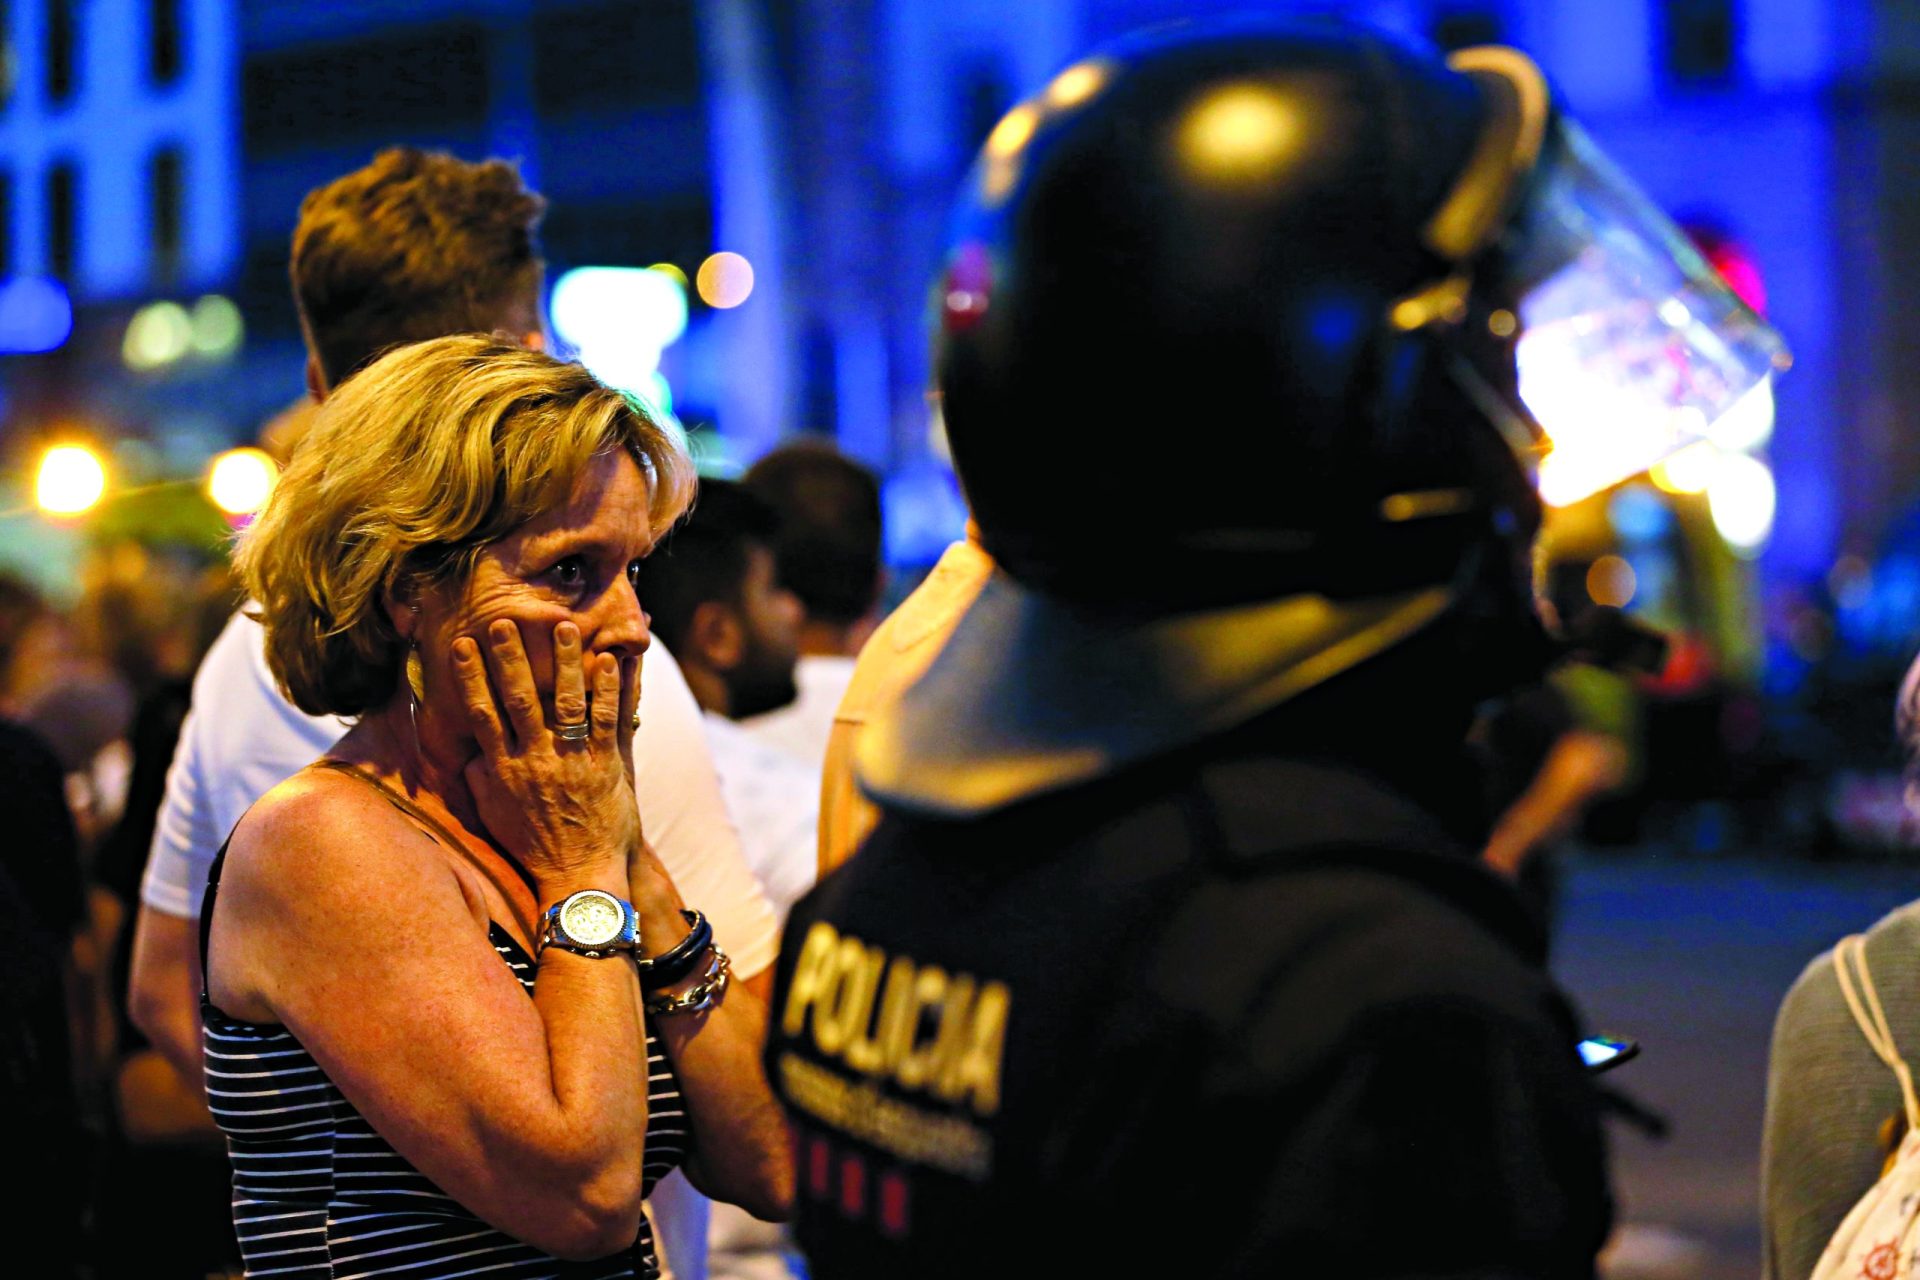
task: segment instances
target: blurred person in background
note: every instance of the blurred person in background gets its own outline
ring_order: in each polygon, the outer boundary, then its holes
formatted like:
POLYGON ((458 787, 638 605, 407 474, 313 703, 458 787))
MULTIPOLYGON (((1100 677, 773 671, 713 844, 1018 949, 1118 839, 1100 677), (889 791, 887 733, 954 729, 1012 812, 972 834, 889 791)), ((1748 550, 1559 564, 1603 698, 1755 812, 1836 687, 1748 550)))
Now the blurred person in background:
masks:
POLYGON ((151 609, 141 609, 121 634, 84 626, 81 615, 100 616, 109 606, 89 607, 106 597, 142 606, 152 603, 152 594, 128 590, 136 576, 124 572, 127 559, 145 555, 136 547, 118 547, 88 560, 79 602, 72 611, 58 610, 25 583, 13 578, 0 587, 0 646, 4 646, 4 673, 0 675, 0 708, 41 737, 61 761, 68 798, 80 835, 83 861, 89 859, 96 843, 120 813, 130 762, 126 741, 137 696, 135 685, 113 660, 127 659, 135 677, 145 677, 150 662, 140 647, 150 636, 151 609))
POLYGON ((15 718, 39 691, 51 683, 60 666, 68 641, 59 616, 34 588, 14 574, 0 572, 0 712, 15 718))
MULTIPOLYGON (((773 509, 740 483, 706 478, 693 508, 641 565, 640 589, 655 637, 671 646, 700 705, 728 809, 738 826, 748 862, 783 921, 790 907, 815 882, 821 774, 785 751, 765 745, 736 721, 760 708, 792 700, 801 604, 776 578, 774 555, 779 519, 773 509)), ((791 1241, 779 1226, 756 1219, 734 1205, 715 1204, 710 1217, 708 1274, 716 1280, 768 1280, 790 1274, 791 1241)))
POLYGON ((236 587, 224 562, 188 575, 167 571, 158 576, 175 610, 155 636, 152 685, 136 710, 130 735, 131 771, 123 812, 94 859, 91 899, 112 940, 100 993, 107 1005, 100 1016, 112 1121, 94 1208, 94 1260, 103 1275, 132 1274, 153 1263, 152 1240, 165 1237, 174 1264, 195 1275, 238 1273, 240 1261, 224 1189, 229 1179, 224 1149, 201 1096, 131 1022, 126 1013, 131 963, 132 921, 139 902, 139 887, 165 791, 166 777, 190 703, 193 672, 233 611, 236 587))
MULTIPOLYGON (((1866 1039, 1843 994, 1831 949, 1812 959, 1781 1002, 1772 1036, 1761 1156, 1763 1271, 1766 1280, 1807 1280, 1846 1216, 1877 1181, 1910 1134, 1901 1082, 1866 1039)), ((1873 924, 1862 935, 1864 959, 1896 1051, 1910 1064, 1920 1057, 1920 900, 1898 908, 1873 924)), ((1895 704, 1895 735, 1908 760, 1907 805, 1920 814, 1920 659, 1915 659, 1903 679, 1895 704)))
POLYGON ((801 604, 776 578, 773 549, 779 519, 771 508, 738 482, 704 479, 694 507, 641 566, 641 593, 651 617, 653 634, 672 648, 699 705, 728 809, 738 827, 747 860, 781 917, 814 882, 819 789, 819 772, 784 751, 763 744, 739 723, 764 707, 782 705, 793 697, 801 604))
POLYGON ((870 721, 892 705, 930 666, 993 572, 992 559, 980 544, 977 527, 969 519, 965 537, 949 546, 926 578, 877 627, 860 652, 832 723, 821 782, 817 872, 823 876, 853 856, 879 819, 879 809, 860 792, 852 767, 859 741, 870 721))
MULTIPOLYGON (((308 351, 306 379, 312 398, 319 401, 394 345, 454 333, 501 333, 535 350, 545 347, 540 315, 543 269, 535 232, 545 204, 504 160, 468 163, 445 154, 396 147, 306 197, 293 239, 290 277, 308 351)), ((352 726, 346 718, 304 713, 281 696, 266 665, 260 627, 242 612, 233 616, 198 672, 145 875, 133 947, 129 1014, 192 1088, 202 1089, 196 924, 209 867, 221 842, 256 798, 322 753, 352 726)), ((776 916, 746 865, 723 803, 693 699, 666 645, 652 646, 635 743, 636 785, 650 841, 681 891, 701 905, 733 963, 741 1007, 765 1000, 777 938, 776 916)), ((696 1262, 706 1246, 704 1205, 668 1190, 650 1203, 666 1254, 696 1262)))
POLYGON ((780 584, 797 596, 804 610, 799 631, 799 661, 795 674, 797 694, 789 706, 754 716, 746 726, 761 742, 788 752, 816 771, 821 768, 834 715, 853 673, 854 660, 879 621, 879 603, 884 582, 882 508, 875 475, 824 441, 804 440, 776 447, 748 469, 741 482, 776 511, 780 525, 774 555, 780 584))
POLYGON ((33 1165, 9 1192, 9 1211, 35 1238, 56 1242, 44 1254, 46 1275, 85 1275, 84 1228, 98 1153, 94 1076, 90 1069, 93 940, 80 835, 69 803, 65 765, 41 735, 11 718, 38 696, 60 668, 57 638, 65 633, 61 620, 33 589, 12 576, 0 576, 0 807, 9 827, 0 855, 0 1121, 12 1150, 32 1155, 33 1165))
POLYGON ((1487 866, 1512 878, 1538 912, 1551 933, 1557 907, 1560 844, 1576 830, 1590 807, 1620 786, 1627 774, 1627 751, 1616 737, 1581 725, 1568 698, 1550 683, 1542 681, 1508 697, 1476 727, 1475 736, 1485 761, 1491 812, 1499 814, 1481 856, 1487 866))
POLYGON ((84 1273, 83 1227, 98 1151, 83 1059, 90 1041, 82 958, 89 937, 79 836, 67 800, 60 761, 36 733, 0 717, 0 810, 9 826, 0 857, 0 1129, 22 1162, 8 1192, 8 1211, 33 1241, 53 1245, 30 1253, 42 1263, 35 1273, 71 1277, 84 1273))
POLYGON ((1480 862, 1490 820, 1466 735, 1482 701, 1537 680, 1562 650, 1537 610, 1531 571, 1541 444, 1578 438, 1574 414, 1537 419, 1519 392, 1518 342, 1635 396, 1635 413, 1673 417, 1673 382, 1633 376, 1625 338, 1646 338, 1680 366, 1712 371, 1729 403, 1778 367, 1780 343, 1562 112, 1534 64, 1512 49, 1436 53, 1342 22, 1268 18, 1164 26, 1099 50, 1014 109, 990 135, 962 197, 935 301, 937 382, 955 466, 994 570, 928 670, 861 735, 855 773, 883 816, 862 850, 795 906, 783 946, 767 1063, 795 1127, 801 1172, 795 1227, 816 1278, 1131 1274, 1591 1278, 1612 1217, 1596 1094, 1576 1050, 1578 1022, 1546 969, 1544 937, 1514 887, 1480 862), (1567 295, 1636 332, 1599 344, 1546 308, 1567 295), (1196 475, 1189 440, 1197 423, 1238 464, 1196 475), (1175 370, 1180 396, 1143 399, 1127 369, 1175 370))
POLYGON ((75 836, 63 797, 58 766, 42 743, 16 725, 0 721, 0 799, 9 823, 6 858, 0 860, 0 1124, 17 1165, 7 1193, 6 1221, 15 1224, 36 1276, 65 1277, 88 1275, 83 1241, 95 1150, 75 1078, 69 1013, 67 960, 79 923, 82 901, 75 836))
POLYGON ((703 1188, 772 1217, 785 1213, 791 1167, 784 1127, 754 1060, 762 1035, 754 1002, 729 998, 728 958, 647 844, 633 788, 632 732, 650 634, 635 588, 640 562, 692 497, 694 470, 676 435, 578 365, 470 334, 396 348, 335 391, 236 556, 236 569, 259 612, 269 668, 289 698, 309 713, 353 717, 350 733, 247 811, 210 870, 201 934, 208 1096, 234 1163, 234 1220, 250 1272, 329 1277, 365 1270, 558 1272, 558 1260, 607 1260, 593 1275, 658 1275, 641 1203, 658 1178, 683 1160, 703 1188))

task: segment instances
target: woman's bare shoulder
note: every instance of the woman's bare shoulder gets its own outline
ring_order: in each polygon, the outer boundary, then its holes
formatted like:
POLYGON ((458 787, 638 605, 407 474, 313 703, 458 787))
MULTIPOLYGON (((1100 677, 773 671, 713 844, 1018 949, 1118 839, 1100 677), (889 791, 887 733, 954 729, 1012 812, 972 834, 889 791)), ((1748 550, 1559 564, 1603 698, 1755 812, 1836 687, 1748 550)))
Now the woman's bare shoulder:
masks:
POLYGON ((324 900, 359 897, 371 884, 423 876, 459 878, 435 844, 376 790, 364 782, 329 769, 309 767, 282 782, 259 799, 237 825, 230 841, 220 893, 286 895, 324 900))
POLYGON ((257 801, 232 834, 211 920, 209 990, 231 1017, 289 1020, 281 1002, 289 983, 308 967, 338 968, 345 957, 411 925, 484 925, 485 908, 449 857, 373 788, 329 770, 309 768, 280 784, 257 801))

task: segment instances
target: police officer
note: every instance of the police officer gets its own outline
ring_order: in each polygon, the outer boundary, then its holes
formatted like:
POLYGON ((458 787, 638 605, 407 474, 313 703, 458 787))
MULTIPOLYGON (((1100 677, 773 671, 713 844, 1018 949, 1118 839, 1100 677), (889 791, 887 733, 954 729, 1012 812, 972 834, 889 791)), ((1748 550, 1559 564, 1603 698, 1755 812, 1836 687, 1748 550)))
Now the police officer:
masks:
POLYGON ((1477 704, 1542 672, 1555 647, 1534 609, 1529 564, 1541 488, 1565 499, 1619 480, 1694 437, 1786 363, 1778 341, 1560 111, 1532 63, 1509 49, 1437 57, 1349 26, 1261 21, 1157 29, 1073 65, 997 125, 969 181, 939 291, 938 385, 956 466, 998 571, 925 678, 867 731, 856 769, 885 816, 861 853, 794 910, 779 970, 768 1061, 799 1141, 798 1234, 818 1276, 1589 1276, 1610 1220, 1602 1142, 1572 1014, 1543 969, 1540 932, 1507 886, 1473 861, 1486 829, 1462 740, 1477 704))

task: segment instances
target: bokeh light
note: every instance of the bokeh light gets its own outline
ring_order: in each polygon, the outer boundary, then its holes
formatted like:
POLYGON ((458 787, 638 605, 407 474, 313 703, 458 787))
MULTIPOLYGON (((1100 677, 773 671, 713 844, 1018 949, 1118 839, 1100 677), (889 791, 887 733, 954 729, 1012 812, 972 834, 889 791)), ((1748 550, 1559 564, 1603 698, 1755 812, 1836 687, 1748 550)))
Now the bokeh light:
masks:
POLYGON ((278 477, 278 467, 269 455, 257 448, 238 448, 219 455, 214 461, 208 475, 207 492, 216 506, 231 515, 246 515, 259 511, 265 504, 278 477))
POLYGON ((50 514, 68 516, 84 513, 95 505, 104 494, 107 479, 104 464, 93 450, 84 445, 68 444, 52 447, 43 455, 36 474, 35 491, 36 501, 42 510, 50 514))
POLYGON ((576 350, 580 361, 605 384, 639 397, 663 414, 670 415, 671 392, 658 370, 664 349, 684 335, 689 317, 683 274, 667 263, 645 268, 595 266, 578 268, 565 273, 554 286, 548 308, 555 333, 576 350))
POLYGON ((1772 438, 1776 417, 1776 405, 1772 387, 1772 379, 1768 377, 1761 380, 1713 423, 1709 430, 1709 438, 1722 449, 1751 452, 1764 446, 1772 438))
POLYGON ((221 359, 231 355, 239 348, 244 336, 244 323, 240 310, 234 302, 222 295, 205 295, 195 303, 190 316, 191 329, 190 344, 195 354, 212 359, 221 359))
POLYGON ((1718 467, 1721 456, 1720 450, 1712 442, 1702 441, 1691 445, 1654 465, 1648 473, 1655 485, 1666 492, 1679 495, 1695 495, 1706 491, 1718 467))
POLYGON ((711 308, 722 309, 737 307, 746 301, 754 288, 754 272, 749 261, 738 253, 723 251, 709 256, 699 267, 696 278, 699 295, 711 308))
POLYGON ((1637 589, 1637 575, 1628 561, 1619 555, 1606 555, 1595 560, 1589 568, 1586 581, 1589 596, 1596 604, 1616 608, 1623 608, 1632 601, 1637 589))
POLYGON ((37 277, 15 277, 0 285, 0 353, 11 354, 43 353, 60 348, 71 334, 73 317, 70 300, 65 289, 58 281, 37 277))
POLYGON ((175 363, 188 353, 194 340, 194 324, 186 309, 173 301, 160 301, 141 307, 133 316, 126 331, 122 347, 123 358, 128 368, 137 371, 150 371, 175 363))
POLYGON ((1744 454, 1722 455, 1706 491, 1710 514, 1716 528, 1732 550, 1743 556, 1757 554, 1772 533, 1777 503, 1777 491, 1772 471, 1760 460, 1744 454))
POLYGON ((650 351, 655 365, 660 352, 683 334, 687 324, 687 300, 683 286, 668 273, 657 268, 590 266, 567 271, 553 286, 549 309, 555 333, 579 351, 620 347, 650 351))

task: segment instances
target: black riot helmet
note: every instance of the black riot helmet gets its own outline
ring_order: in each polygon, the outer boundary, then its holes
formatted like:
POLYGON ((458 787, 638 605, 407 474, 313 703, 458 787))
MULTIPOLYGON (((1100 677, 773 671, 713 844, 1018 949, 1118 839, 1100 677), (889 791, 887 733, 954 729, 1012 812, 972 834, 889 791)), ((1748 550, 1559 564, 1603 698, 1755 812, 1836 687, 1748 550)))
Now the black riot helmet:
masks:
POLYGON ((1537 68, 1512 49, 1468 50, 1449 59, 1355 26, 1322 21, 1243 20, 1156 28, 1072 65, 995 127, 964 190, 937 296, 937 394, 951 451, 985 545, 1003 569, 930 674, 862 751, 861 779, 881 799, 956 813, 991 806, 1226 729, 1462 610, 1481 615, 1490 653, 1538 640, 1524 554, 1539 520, 1536 484, 1561 501, 1620 480, 1689 442, 1786 364, 1780 342, 1555 105, 1537 68))

